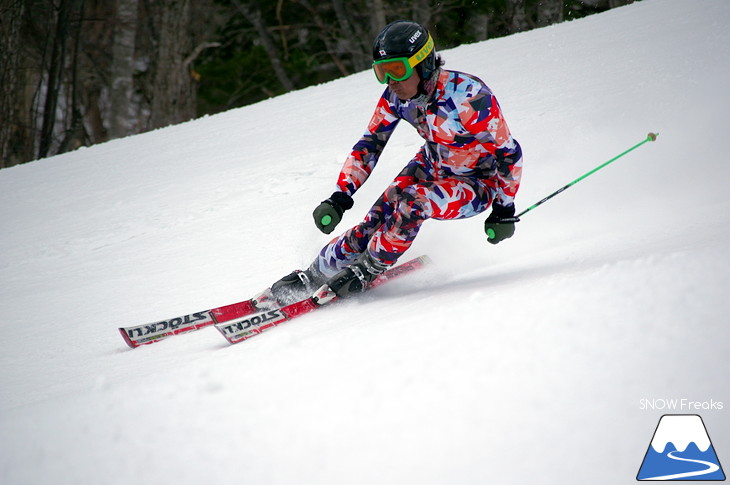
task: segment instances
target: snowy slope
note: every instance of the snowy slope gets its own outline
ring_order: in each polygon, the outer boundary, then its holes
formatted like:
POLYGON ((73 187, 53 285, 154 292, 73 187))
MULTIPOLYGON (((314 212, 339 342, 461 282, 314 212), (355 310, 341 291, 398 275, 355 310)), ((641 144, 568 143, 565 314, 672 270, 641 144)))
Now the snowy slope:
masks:
MULTIPOLYGON (((310 211, 332 191, 341 163, 365 127, 381 89, 369 71, 218 115, 0 171, 0 427, 0 484, 261 484, 632 483, 661 414, 668 412, 701 414, 722 464, 730 462, 730 393, 728 389, 730 255, 730 172, 724 147, 730 100, 730 1, 647 0, 585 19, 443 52, 448 68, 476 73, 493 88, 525 153, 525 172, 517 203, 523 208, 656 131, 661 136, 524 217, 514 238, 495 247, 485 242, 482 219, 426 223, 410 254, 428 253, 437 264, 421 276, 395 282, 355 300, 306 317, 231 347, 211 328, 134 350, 128 349, 115 329, 238 301, 309 261, 328 239, 312 226, 310 211), (642 409, 642 399, 678 398, 700 403, 699 409, 642 409), (711 399, 725 408, 702 409, 711 399)), ((355 224, 421 143, 414 130, 401 126, 341 227, 355 224)))

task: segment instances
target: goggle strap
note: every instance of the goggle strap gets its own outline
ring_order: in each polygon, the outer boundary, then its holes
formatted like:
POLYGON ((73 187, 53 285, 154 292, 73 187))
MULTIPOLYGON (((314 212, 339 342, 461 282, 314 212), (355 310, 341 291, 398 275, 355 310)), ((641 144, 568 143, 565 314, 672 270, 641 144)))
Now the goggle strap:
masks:
POLYGON ((427 41, 421 49, 408 59, 408 61, 411 67, 412 68, 422 61, 430 54, 433 49, 434 45, 433 39, 429 32, 427 41))

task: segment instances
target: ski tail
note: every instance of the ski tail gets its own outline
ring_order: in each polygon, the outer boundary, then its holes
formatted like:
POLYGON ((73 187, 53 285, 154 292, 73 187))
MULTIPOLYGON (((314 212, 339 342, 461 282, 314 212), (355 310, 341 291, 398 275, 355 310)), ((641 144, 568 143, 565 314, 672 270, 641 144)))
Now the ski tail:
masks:
POLYGON ((276 305, 268 288, 256 297, 236 303, 173 318, 130 327, 120 327, 119 331, 127 345, 132 348, 157 342, 173 336, 201 329, 218 323, 222 323, 270 308, 276 305))

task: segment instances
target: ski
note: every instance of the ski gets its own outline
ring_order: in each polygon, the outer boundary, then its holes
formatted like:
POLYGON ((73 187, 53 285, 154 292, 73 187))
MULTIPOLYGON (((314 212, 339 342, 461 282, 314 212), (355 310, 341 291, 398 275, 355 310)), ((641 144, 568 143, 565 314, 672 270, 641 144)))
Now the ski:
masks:
POLYGON ((120 327, 119 330, 127 345, 133 348, 152 343, 158 342, 172 336, 197 330, 215 324, 241 318, 250 314, 277 307, 278 305, 271 294, 270 288, 253 298, 239 302, 215 308, 201 311, 168 319, 131 327, 120 327))
MULTIPOLYGON (((130 327, 120 327, 118 330, 129 347, 134 348, 164 340, 172 336, 190 332, 214 325, 230 323, 245 325, 246 317, 251 316, 253 326, 259 329, 258 333, 285 320, 310 311, 315 308, 324 304, 325 295, 318 295, 317 304, 310 298, 284 307, 287 313, 280 313, 281 307, 273 298, 269 287, 262 293, 251 299, 207 310, 200 311, 172 318, 130 327), (271 325, 271 320, 276 320, 280 318, 284 318, 271 325)), ((370 288, 376 287, 384 282, 424 265, 429 261, 425 255, 388 270, 371 284, 370 288)))
MULTIPOLYGON (((236 319, 231 319, 214 325, 217 330, 232 344, 246 340, 280 324, 299 316, 313 311, 337 300, 336 296, 327 285, 322 285, 312 296, 298 302, 278 308, 267 309, 254 314, 245 315, 236 319)), ((368 290, 378 287, 387 282, 419 269, 430 263, 430 259, 424 255, 397 266, 390 268, 380 275, 369 285, 368 290)))

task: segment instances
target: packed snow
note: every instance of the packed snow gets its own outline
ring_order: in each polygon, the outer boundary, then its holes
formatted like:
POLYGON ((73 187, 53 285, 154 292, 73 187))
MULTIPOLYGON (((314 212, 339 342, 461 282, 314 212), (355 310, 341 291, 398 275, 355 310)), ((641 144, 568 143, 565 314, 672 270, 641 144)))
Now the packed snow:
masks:
MULTIPOLYGON (((116 330, 246 299, 296 267, 306 266, 330 238, 315 230, 310 211, 332 192, 342 162, 364 130, 382 89, 370 71, 274 98, 258 104, 0 171, 0 483, 5 484, 452 484, 612 484, 633 482, 661 414, 701 414, 721 463, 730 463, 730 297, 730 165, 724 148, 730 102, 730 1, 647 0, 591 17, 442 52, 448 68, 477 74, 493 89, 526 156, 517 209, 522 209, 657 131, 658 141, 647 143, 523 217, 513 238, 495 246, 486 243, 482 217, 453 222, 428 221, 407 256, 427 254, 435 261, 430 269, 280 326, 241 344, 229 345, 213 327, 131 350, 116 330), (666 402, 697 403, 667 410, 666 402)), ((395 133, 369 182, 358 192, 338 231, 355 224, 422 142, 413 129, 403 124, 395 133)))

